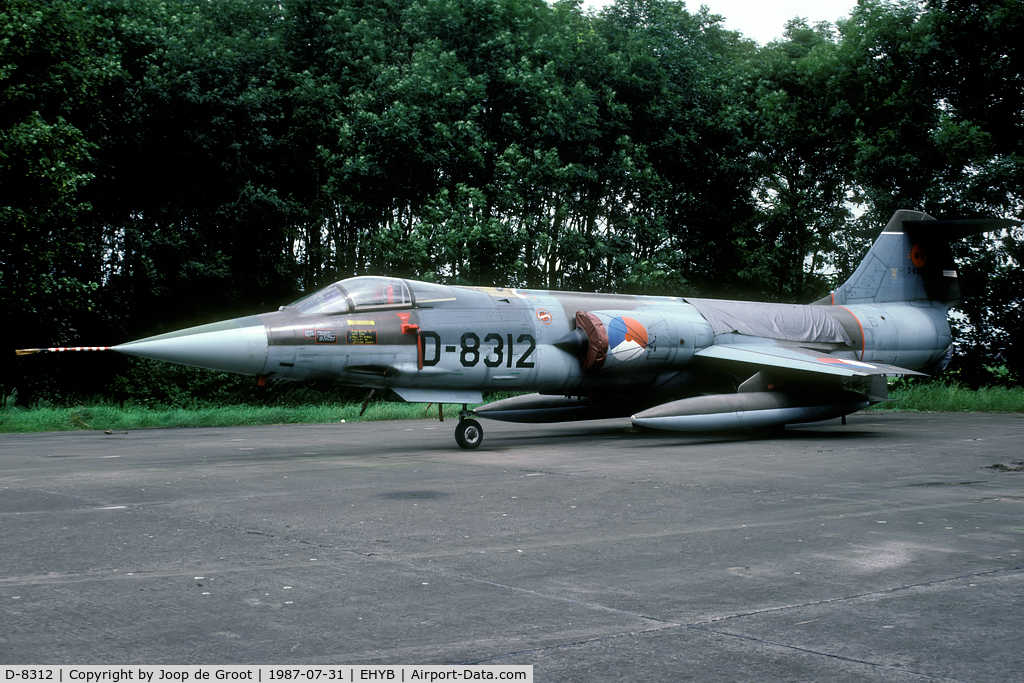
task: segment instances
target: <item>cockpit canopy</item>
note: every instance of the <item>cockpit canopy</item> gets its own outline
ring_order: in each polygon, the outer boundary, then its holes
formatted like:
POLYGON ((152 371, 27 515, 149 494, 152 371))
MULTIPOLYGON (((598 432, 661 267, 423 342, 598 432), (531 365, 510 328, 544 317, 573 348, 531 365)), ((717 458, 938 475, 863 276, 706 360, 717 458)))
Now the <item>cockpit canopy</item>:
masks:
POLYGON ((373 310, 387 310, 430 306, 442 301, 452 301, 456 298, 452 289, 445 285, 383 277, 366 276, 346 279, 327 286, 289 305, 303 315, 334 315, 373 310))

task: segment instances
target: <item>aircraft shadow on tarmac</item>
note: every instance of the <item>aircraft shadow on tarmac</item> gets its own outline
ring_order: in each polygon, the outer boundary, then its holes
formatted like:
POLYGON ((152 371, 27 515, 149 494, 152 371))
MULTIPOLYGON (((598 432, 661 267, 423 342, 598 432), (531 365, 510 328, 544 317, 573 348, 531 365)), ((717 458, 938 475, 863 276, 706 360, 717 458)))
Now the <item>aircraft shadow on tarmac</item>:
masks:
POLYGON ((754 441, 801 441, 826 439, 845 442, 878 437, 878 432, 869 424, 849 425, 836 429, 838 421, 828 423, 790 427, 778 427, 755 429, 740 429, 730 432, 715 431, 679 433, 670 431, 633 427, 627 424, 580 424, 569 427, 564 424, 552 429, 536 428, 502 432, 493 436, 483 448, 489 451, 514 449, 516 444, 540 445, 544 442, 558 444, 567 441, 582 443, 594 439, 619 439, 626 445, 677 445, 681 447, 698 447, 704 445, 736 443, 748 443, 754 441))

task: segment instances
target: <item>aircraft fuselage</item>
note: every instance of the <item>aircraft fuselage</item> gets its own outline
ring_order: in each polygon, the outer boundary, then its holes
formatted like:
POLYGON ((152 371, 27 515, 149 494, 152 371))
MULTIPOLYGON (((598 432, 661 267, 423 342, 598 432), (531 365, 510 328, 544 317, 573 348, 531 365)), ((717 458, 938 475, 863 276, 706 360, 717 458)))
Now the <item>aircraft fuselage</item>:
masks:
MULTIPOLYGON (((816 346, 852 363, 880 363, 916 369, 938 362, 951 342, 944 305, 922 302, 836 306, 786 306, 747 302, 730 302, 748 320, 805 310, 835 319, 849 343, 835 337, 807 336, 786 340, 784 331, 772 339, 728 330, 728 321, 710 321, 701 312, 708 301, 669 297, 587 294, 501 288, 452 287, 387 278, 356 278, 338 283, 345 292, 328 302, 300 302, 280 310, 124 344, 118 350, 212 368, 295 381, 326 380, 353 386, 394 389, 408 400, 475 403, 481 392, 501 391, 567 395, 656 393, 677 393, 689 382, 699 392, 703 366, 713 366, 714 357, 694 359, 695 354, 722 342, 741 347, 750 343, 816 346), (584 312, 603 323, 607 347, 604 361, 590 368, 569 343, 558 344, 580 326, 577 315, 584 312), (165 353, 187 343, 174 358, 165 353), (208 335, 209 344, 195 346, 208 335)), ((747 378, 734 368, 738 383, 747 378)))

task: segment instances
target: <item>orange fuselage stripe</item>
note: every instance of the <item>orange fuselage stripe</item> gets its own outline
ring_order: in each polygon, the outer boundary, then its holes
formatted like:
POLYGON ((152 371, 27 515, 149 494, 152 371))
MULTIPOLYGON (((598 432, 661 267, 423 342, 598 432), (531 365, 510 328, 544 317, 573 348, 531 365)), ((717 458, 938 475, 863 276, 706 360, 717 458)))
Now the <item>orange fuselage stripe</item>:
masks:
POLYGON ((862 344, 861 355, 860 360, 863 361, 865 355, 866 347, 866 338, 863 326, 855 314, 848 308, 844 306, 839 306, 852 315, 856 321, 861 334, 862 344))

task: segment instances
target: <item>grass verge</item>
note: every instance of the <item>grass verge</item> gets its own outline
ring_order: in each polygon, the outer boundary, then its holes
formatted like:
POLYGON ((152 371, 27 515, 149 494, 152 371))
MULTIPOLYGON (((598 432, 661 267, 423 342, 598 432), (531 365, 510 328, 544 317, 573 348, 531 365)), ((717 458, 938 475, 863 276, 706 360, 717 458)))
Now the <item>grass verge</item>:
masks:
MULTIPOLYGON (((11 433, 84 430, 105 430, 122 431, 148 428, 185 427, 220 427, 249 425, 302 424, 438 418, 437 405, 410 404, 379 401, 371 403, 363 416, 359 415, 362 405, 358 403, 316 404, 293 407, 254 406, 242 405, 192 409, 176 408, 123 407, 111 405, 95 405, 71 407, 8 407, 0 411, 0 433, 11 433)), ((974 390, 935 383, 894 387, 890 396, 897 400, 873 406, 870 410, 883 411, 1024 413, 1024 387, 991 387, 974 390)), ((446 419, 456 420, 462 406, 446 404, 443 411, 446 419)))
POLYGON ((890 389, 890 397, 897 400, 875 405, 869 410, 888 411, 949 412, 1006 413, 1017 413, 1024 412, 1024 387, 984 387, 974 390, 957 385, 947 385, 934 382, 913 384, 890 389))
MULTIPOLYGON (((292 407, 254 406, 242 405, 194 409, 176 408, 122 407, 108 405, 97 405, 70 407, 7 408, 0 413, 0 433, 16 433, 81 430, 107 430, 120 431, 149 428, 184 427, 218 427, 252 425, 327 423, 438 418, 438 407, 434 405, 377 402, 370 404, 363 416, 359 415, 362 405, 358 403, 312 405, 292 407)), ((461 406, 446 404, 444 408, 445 419, 457 420, 461 406)))

